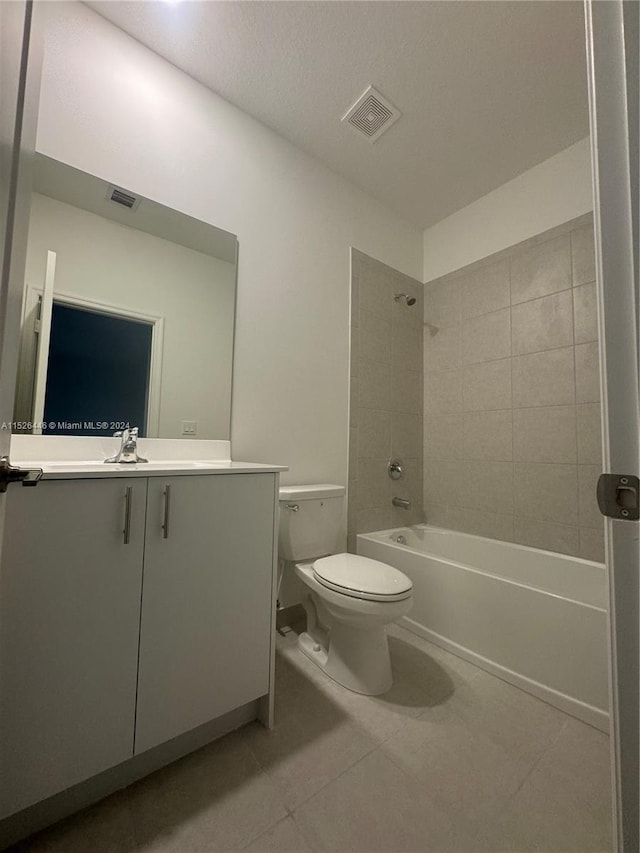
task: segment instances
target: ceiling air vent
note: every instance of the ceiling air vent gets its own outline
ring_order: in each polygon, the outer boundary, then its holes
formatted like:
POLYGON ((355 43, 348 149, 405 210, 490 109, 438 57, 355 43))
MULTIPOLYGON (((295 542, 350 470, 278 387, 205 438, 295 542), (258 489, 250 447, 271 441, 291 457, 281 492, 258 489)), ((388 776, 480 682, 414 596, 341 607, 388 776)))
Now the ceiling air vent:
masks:
POLYGON ((113 185, 110 185, 107 194, 107 199, 127 208, 133 211, 135 211, 139 205, 141 199, 124 190, 113 185))
POLYGON ((374 87, 369 86, 342 118, 342 122, 348 123, 362 136, 372 143, 376 141, 401 115, 400 111, 396 108, 378 91, 374 87))

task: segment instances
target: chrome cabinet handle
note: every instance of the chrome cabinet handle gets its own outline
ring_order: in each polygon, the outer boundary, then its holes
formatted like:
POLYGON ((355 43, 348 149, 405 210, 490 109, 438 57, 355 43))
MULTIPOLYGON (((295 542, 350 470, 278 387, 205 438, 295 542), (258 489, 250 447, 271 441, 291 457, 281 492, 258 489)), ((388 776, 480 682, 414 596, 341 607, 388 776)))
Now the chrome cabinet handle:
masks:
POLYGON ((171 485, 166 485, 164 491, 164 515, 162 527, 164 539, 168 539, 169 535, 170 509, 171 485))
POLYGON ((125 513, 123 535, 123 542, 126 546, 130 543, 131 525, 132 488, 132 486, 127 486, 125 490, 125 513))
POLYGON ((298 504, 287 503, 285 506, 286 509, 294 512, 298 512, 300 508, 298 504))

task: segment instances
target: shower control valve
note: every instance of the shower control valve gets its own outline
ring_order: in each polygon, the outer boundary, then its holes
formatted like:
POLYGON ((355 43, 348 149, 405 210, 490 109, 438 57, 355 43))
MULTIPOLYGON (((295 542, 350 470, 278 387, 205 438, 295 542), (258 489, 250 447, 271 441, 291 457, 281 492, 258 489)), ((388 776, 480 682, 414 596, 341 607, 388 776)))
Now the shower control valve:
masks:
POLYGON ((388 464, 388 473, 389 477, 393 480, 398 480, 402 478, 404 474, 404 470, 402 461, 398 459, 392 459, 388 464))

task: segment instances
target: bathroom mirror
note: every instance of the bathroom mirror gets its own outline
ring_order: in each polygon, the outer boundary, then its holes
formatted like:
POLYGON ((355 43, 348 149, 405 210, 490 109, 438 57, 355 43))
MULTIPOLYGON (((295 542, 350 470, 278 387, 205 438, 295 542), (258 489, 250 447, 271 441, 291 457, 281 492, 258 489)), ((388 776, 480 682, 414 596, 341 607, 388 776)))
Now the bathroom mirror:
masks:
POLYGON ((47 157, 37 155, 28 242, 14 432, 48 435, 112 435, 116 430, 136 426, 144 437, 229 439, 238 244, 236 236, 47 157))

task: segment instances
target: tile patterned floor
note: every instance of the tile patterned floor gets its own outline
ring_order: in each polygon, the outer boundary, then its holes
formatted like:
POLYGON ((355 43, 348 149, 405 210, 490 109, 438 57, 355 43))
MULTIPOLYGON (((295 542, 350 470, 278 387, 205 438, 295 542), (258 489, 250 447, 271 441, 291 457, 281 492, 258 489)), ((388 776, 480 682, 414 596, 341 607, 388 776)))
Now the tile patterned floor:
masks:
POLYGON ((310 851, 342 851, 346 853, 519 853, 608 853, 610 846, 608 737, 398 627, 392 625, 390 641, 396 683, 390 692, 381 698, 360 697, 336 685, 297 651, 294 633, 279 638, 277 673, 277 726, 271 733, 255 722, 12 849, 17 853, 208 853, 245 850, 254 853, 306 853, 310 851))

